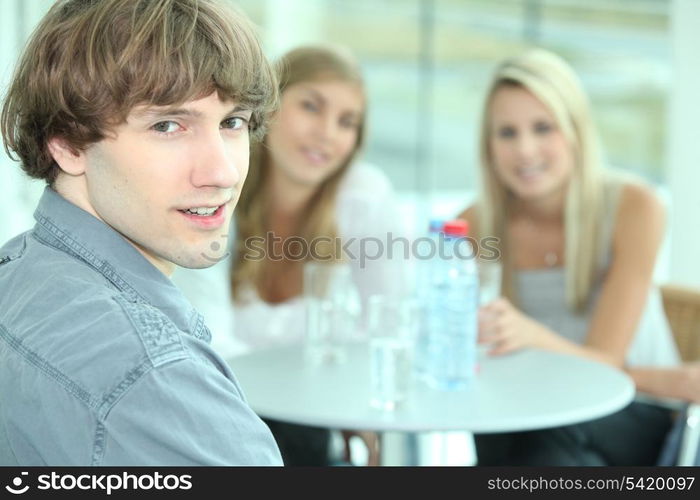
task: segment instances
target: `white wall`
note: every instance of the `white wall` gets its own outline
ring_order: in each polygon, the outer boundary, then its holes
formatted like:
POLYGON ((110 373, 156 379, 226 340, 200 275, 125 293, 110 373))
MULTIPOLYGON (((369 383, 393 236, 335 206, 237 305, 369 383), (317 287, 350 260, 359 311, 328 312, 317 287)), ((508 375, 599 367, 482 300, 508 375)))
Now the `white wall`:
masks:
POLYGON ((291 48, 301 45, 323 42, 322 21, 327 4, 322 0, 307 0, 303 2, 292 2, 288 0, 268 0, 266 4, 266 26, 263 38, 266 54, 273 60, 279 57, 291 48))
POLYGON ((667 149, 669 186, 673 208, 671 219, 670 279, 674 282, 700 288, 700 56, 698 52, 700 45, 700 0, 674 0, 672 6, 672 26, 671 30, 673 55, 674 77, 670 103, 667 149))

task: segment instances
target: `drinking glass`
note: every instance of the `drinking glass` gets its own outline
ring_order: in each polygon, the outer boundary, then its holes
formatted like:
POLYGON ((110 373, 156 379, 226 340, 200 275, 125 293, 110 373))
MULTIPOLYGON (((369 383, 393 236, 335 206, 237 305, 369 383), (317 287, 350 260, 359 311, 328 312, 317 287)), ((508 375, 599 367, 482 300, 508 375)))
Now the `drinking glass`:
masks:
POLYGON ((500 297, 501 293, 502 267, 500 261, 494 261, 478 260, 477 266, 479 277, 479 303, 482 306, 500 297))
MULTIPOLYGON (((502 266, 500 261, 494 261, 478 260, 477 266, 479 277, 479 305, 483 306, 500 297, 501 293, 502 273, 502 266)), ((487 355, 487 351, 492 347, 487 344, 477 344, 477 371, 480 370, 480 366, 487 355)))
POLYGON ((353 281, 351 268, 347 263, 327 262, 309 262, 304 265, 304 297, 306 308, 306 353, 314 362, 338 362, 345 359, 345 345, 356 336, 360 309, 359 295, 353 281))
POLYGON ((393 410, 406 398, 412 375, 412 361, 417 322, 417 306, 414 299, 385 295, 373 295, 367 301, 367 330, 369 338, 370 376, 370 406, 387 411, 393 410))

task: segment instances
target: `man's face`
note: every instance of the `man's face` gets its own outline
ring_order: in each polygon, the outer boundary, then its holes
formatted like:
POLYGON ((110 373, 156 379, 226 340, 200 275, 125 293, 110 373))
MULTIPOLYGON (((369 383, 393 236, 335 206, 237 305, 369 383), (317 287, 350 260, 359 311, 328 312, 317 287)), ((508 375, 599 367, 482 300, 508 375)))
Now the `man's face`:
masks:
POLYGON ((157 267, 166 274, 171 274, 174 264, 189 268, 210 267, 226 253, 229 222, 248 171, 249 151, 248 121, 252 112, 237 106, 234 101, 221 101, 215 92, 206 97, 171 108, 144 106, 133 108, 125 122, 114 129, 114 134, 91 146, 81 154, 84 165, 84 181, 67 183, 69 191, 67 198, 99 218, 120 233, 157 267))

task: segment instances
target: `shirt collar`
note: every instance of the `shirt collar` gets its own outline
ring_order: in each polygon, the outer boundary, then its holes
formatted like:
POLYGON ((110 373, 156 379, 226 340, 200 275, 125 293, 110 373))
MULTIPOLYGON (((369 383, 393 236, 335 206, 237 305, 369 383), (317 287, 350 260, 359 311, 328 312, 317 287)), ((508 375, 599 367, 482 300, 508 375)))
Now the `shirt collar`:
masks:
MULTIPOLYGON (((146 259, 142 254, 117 231, 102 221, 65 199, 50 187, 46 187, 34 214, 37 224, 34 229, 34 234, 41 240, 85 262, 111 282, 134 302, 145 302, 161 310, 182 330, 194 332, 201 328, 201 317, 171 280, 146 259)), ((209 336, 208 331, 203 335, 207 341, 209 336)))

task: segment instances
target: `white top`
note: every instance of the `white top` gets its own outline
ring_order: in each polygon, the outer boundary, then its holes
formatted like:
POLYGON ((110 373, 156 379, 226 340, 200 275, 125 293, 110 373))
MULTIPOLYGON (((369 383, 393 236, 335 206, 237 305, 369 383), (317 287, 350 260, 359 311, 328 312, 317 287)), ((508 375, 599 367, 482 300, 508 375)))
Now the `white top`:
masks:
MULTIPOLYGON (((272 304, 262 301, 252 287, 242 290, 241 299, 232 306, 231 296, 228 285, 228 267, 231 261, 226 260, 206 270, 177 269, 172 278, 204 318, 212 333, 212 346, 224 359, 264 348, 300 343, 304 337, 306 319, 303 297, 296 297, 282 303, 272 304)), ((344 243, 350 241, 347 246, 349 263, 352 268, 353 278, 363 303, 370 295, 378 293, 403 293, 405 279, 405 261, 400 257, 403 251, 400 243, 394 243, 394 259, 388 259, 385 252, 381 258, 361 260, 362 238, 377 238, 385 246, 389 235, 396 238, 407 234, 394 197, 393 189, 386 175, 377 168, 363 162, 352 165, 340 185, 336 207, 339 235, 344 243)), ((365 240, 366 255, 376 255, 377 242, 365 240)))
POLYGON ((625 407, 634 397, 634 384, 628 376, 613 367, 581 357, 531 349, 500 357, 485 357, 472 387, 465 391, 438 391, 417 380, 410 384, 406 399, 393 411, 383 411, 370 407, 370 376, 369 351, 366 344, 349 344, 346 362, 316 365, 305 358, 303 347, 296 346, 260 351, 228 361, 244 389, 249 404, 260 416, 301 424, 326 427, 410 432, 466 430, 476 433, 522 431, 572 424, 605 416, 625 407))

